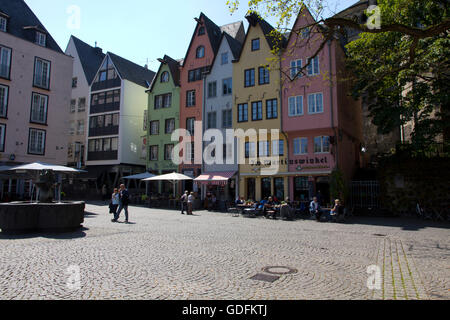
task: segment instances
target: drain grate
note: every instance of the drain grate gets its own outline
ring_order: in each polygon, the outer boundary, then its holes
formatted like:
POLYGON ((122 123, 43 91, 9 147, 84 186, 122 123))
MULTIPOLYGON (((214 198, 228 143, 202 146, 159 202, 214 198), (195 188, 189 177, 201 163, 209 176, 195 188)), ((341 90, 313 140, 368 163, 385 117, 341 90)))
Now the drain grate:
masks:
POLYGON ((293 268, 282 266, 271 266, 263 269, 263 272, 276 275, 283 275, 294 274, 298 273, 298 270, 293 268))
POLYGON ((280 279, 280 276, 269 275, 265 274, 257 274, 249 279, 257 281, 262 281, 272 283, 280 279))

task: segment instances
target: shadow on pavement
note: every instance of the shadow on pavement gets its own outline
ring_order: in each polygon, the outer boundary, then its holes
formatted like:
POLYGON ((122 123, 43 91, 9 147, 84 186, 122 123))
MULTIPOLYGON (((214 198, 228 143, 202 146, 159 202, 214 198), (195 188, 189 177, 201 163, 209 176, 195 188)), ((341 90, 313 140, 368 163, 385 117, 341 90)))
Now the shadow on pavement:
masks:
POLYGON ((391 217, 393 218, 383 217, 349 217, 345 223, 349 225, 365 225, 380 226, 400 228, 406 231, 416 231, 427 228, 435 228, 450 229, 450 222, 446 221, 440 222, 428 220, 422 220, 410 218, 399 218, 391 217))
POLYGON ((36 231, 30 232, 0 232, 0 240, 18 240, 38 238, 45 238, 59 240, 69 240, 78 239, 86 237, 86 232, 90 229, 82 227, 81 228, 66 230, 44 230, 40 232, 36 231))

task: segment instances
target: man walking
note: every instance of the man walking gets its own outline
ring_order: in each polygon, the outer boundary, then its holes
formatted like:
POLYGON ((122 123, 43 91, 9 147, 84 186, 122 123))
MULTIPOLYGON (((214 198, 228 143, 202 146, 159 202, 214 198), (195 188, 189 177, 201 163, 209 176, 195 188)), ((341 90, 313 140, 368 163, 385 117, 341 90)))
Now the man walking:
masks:
POLYGON ((181 214, 184 214, 184 212, 188 213, 187 203, 188 201, 189 192, 187 191, 182 195, 180 199, 181 201, 181 214))
POLYGON ((112 222, 117 222, 120 216, 121 211, 124 210, 125 212, 125 219, 126 217, 125 223, 128 223, 129 214, 128 213, 129 197, 129 193, 124 184, 120 184, 120 190, 119 195, 120 193, 119 204, 119 208, 116 213, 112 222))

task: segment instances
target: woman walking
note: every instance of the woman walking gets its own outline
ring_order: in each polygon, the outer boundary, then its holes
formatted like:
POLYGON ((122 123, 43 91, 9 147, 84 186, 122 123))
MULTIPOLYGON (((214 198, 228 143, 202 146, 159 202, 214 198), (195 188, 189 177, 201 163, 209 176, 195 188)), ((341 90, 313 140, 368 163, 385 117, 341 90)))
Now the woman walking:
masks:
POLYGON ((191 215, 193 215, 193 207, 194 201, 195 199, 194 194, 192 191, 188 197, 188 213, 186 214, 191 215))
POLYGON ((119 192, 117 188, 115 188, 111 198, 110 210, 110 214, 114 214, 115 216, 118 206, 119 206, 119 202, 120 196, 119 192))

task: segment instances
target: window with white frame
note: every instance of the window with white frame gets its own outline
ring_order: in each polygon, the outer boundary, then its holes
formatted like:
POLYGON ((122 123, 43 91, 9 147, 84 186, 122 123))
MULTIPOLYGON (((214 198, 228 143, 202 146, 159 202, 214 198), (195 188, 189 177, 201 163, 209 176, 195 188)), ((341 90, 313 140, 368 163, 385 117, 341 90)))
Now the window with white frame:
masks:
POLYGON ((29 131, 29 135, 28 152, 29 154, 40 155, 44 155, 45 153, 46 131, 32 128, 30 128, 29 131))
POLYGON ((228 56, 229 58, 229 56, 228 52, 224 52, 226 53, 222 53, 221 56, 221 64, 223 65, 228 64, 229 60, 228 56))
POLYGON ((231 95, 232 93, 232 78, 228 78, 223 80, 223 95, 231 95))
POLYGON ((192 137, 195 133, 195 118, 187 118, 186 123, 186 129, 192 137))
POLYGON ((315 93, 317 94, 312 94, 308 95, 308 113, 311 114, 323 113, 324 110, 323 105, 323 94, 321 93, 315 93))
POLYGON ((246 142, 245 145, 245 157, 248 158, 255 158, 257 157, 256 146, 255 142, 246 142))
POLYGON ((275 156, 284 156, 284 140, 276 140, 272 141, 272 155, 275 156))
POLYGON ((189 143, 186 143, 185 152, 185 158, 186 162, 190 162, 194 161, 195 157, 195 145, 192 141, 192 143, 187 142, 189 143))
POLYGON ((167 160, 172 160, 173 157, 172 156, 174 148, 174 145, 172 144, 166 144, 164 148, 164 159, 167 160))
POLYGON ((34 81, 34 86, 35 86, 42 88, 47 89, 49 88, 50 78, 50 62, 42 59, 40 58, 36 58, 35 60, 34 81))
POLYGON ((71 113, 75 113, 76 109, 76 99, 71 99, 70 106, 70 111, 71 113))
POLYGON ((304 115, 303 104, 303 96, 293 96, 288 98, 289 110, 289 117, 301 116, 304 115))
POLYGON ((151 121, 150 124, 150 135, 159 135, 159 121, 151 121))
POLYGON ((217 96, 217 82, 215 81, 208 83, 208 98, 212 98, 217 96))
POLYGON ((44 47, 46 46, 46 34, 42 33, 38 31, 36 31, 36 38, 35 40, 36 44, 37 44, 44 47))
POLYGON ((197 48, 196 53, 196 57, 197 59, 204 58, 205 54, 205 47, 203 46, 201 46, 197 48))
POLYGON ((169 73, 166 71, 161 74, 161 78, 160 82, 162 83, 166 83, 169 82, 169 73))
POLYGON ((315 137, 314 142, 314 152, 317 153, 329 153, 330 151, 330 137, 328 136, 318 136, 320 137, 315 137))
POLYGON ((83 98, 79 98, 78 101, 78 111, 80 112, 84 112, 86 108, 86 99, 84 96, 83 98))
POLYGON ((6 32, 7 30, 7 19, 5 17, 1 17, 0 15, 0 31, 6 32))
POLYGON ((158 161, 158 152, 159 146, 155 145, 156 146, 150 146, 150 150, 149 154, 150 158, 150 161, 158 161))
POLYGON ((8 86, 0 85, 0 117, 6 118, 5 117, 7 116, 8 102, 9 87, 8 86))
POLYGON ((78 120, 77 123, 77 135, 82 135, 84 134, 85 126, 85 121, 83 120, 78 120))
POLYGON ((308 139, 306 138, 297 138, 293 140, 293 143, 294 155, 304 155, 308 154, 308 139))
POLYGON ((260 140, 258 149, 259 157, 268 157, 270 153, 269 150, 270 146, 268 141, 261 141, 260 140))
POLYGON ((192 91, 187 91, 187 95, 186 104, 187 107, 195 106, 196 104, 196 97, 195 90, 190 90, 192 91))
POLYGON ((222 115, 222 128, 231 128, 232 126, 232 111, 231 109, 229 110, 223 110, 222 115))
POLYGON ((302 69, 302 61, 300 58, 299 60, 295 60, 291 61, 291 70, 290 68, 291 79, 295 79, 296 77, 301 78, 303 75, 301 71, 302 69))
POLYGON ((6 125, 4 124, 0 124, 0 152, 5 152, 5 141, 6 129, 6 125))
POLYGON ((47 120, 48 97, 49 96, 39 94, 37 93, 33 93, 32 96, 31 118, 31 122, 35 123, 46 124, 47 120))
POLYGON ((216 128, 217 126, 217 113, 215 112, 209 112, 207 115, 207 129, 216 128))
POLYGON ((165 122, 165 133, 168 134, 172 134, 174 132, 175 128, 175 119, 173 118, 169 119, 166 119, 165 122))
POLYGON ((317 75, 320 74, 319 62, 319 58, 317 55, 316 57, 308 59, 308 62, 310 62, 307 69, 308 69, 308 75, 311 76, 317 75))
POLYGON ((10 75, 11 54, 11 49, 6 47, 0 46, 0 77, 4 78, 9 79, 10 75))

